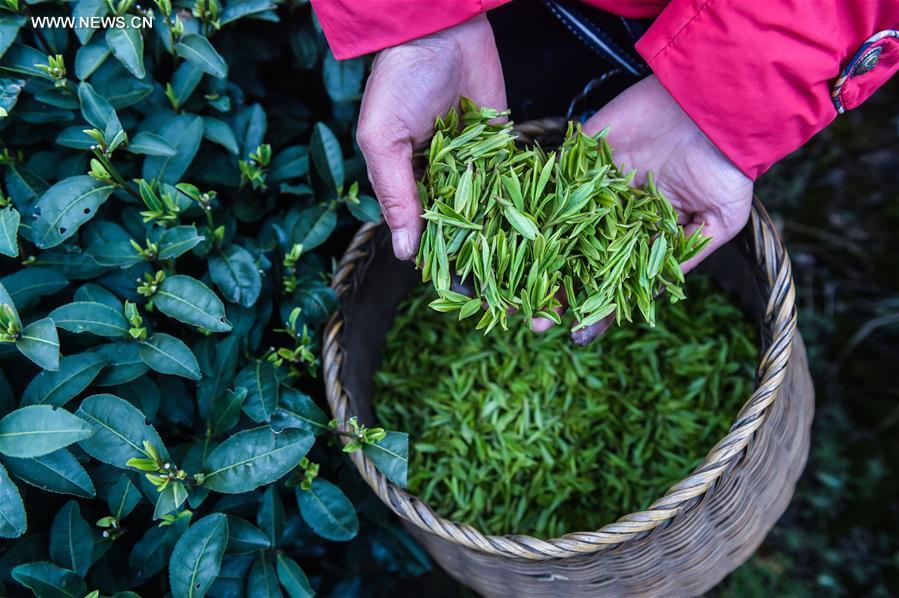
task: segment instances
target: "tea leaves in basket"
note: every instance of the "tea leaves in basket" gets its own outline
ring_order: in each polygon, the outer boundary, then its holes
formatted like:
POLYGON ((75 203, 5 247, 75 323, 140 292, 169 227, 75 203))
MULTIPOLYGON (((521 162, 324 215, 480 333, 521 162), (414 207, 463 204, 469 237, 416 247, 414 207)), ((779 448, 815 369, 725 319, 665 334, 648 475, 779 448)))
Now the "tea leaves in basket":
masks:
MULTIPOLYGON (((691 471, 725 433, 751 390, 757 354, 752 327, 722 293, 713 290, 708 281, 695 274, 688 285, 694 301, 660 306, 655 328, 646 324, 612 329, 591 347, 574 347, 559 326, 539 336, 520 325, 521 314, 510 316, 512 330, 485 337, 453 318, 426 308, 428 298, 419 293, 402 307, 387 340, 383 366, 376 376, 376 413, 385 426, 410 432, 409 488, 440 514, 455 521, 470 523, 485 533, 555 536, 568 532, 594 530, 630 512, 645 508, 691 471)), ((453 303, 455 294, 448 292, 446 302, 453 303)))

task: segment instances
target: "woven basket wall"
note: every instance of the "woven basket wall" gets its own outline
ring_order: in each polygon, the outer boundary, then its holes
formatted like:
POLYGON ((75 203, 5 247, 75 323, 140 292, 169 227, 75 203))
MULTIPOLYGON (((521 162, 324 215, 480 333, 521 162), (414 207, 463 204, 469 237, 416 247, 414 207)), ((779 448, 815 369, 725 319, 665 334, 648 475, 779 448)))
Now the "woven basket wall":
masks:
MULTIPOLYGON (((486 596, 688 596, 700 594, 717 584, 753 553, 787 506, 806 460, 815 398, 803 344, 797 331, 790 261, 768 214, 756 199, 749 224, 739 237, 715 253, 703 267, 719 284, 737 296, 749 316, 759 323, 762 344, 755 388, 727 434, 692 474, 671 488, 645 511, 629 514, 603 527, 546 540, 523 536, 488 536, 465 524, 443 519, 417 498, 385 479, 360 450, 351 454, 355 466, 380 499, 401 518, 412 534, 452 576, 486 596)), ((327 397, 332 413, 340 422, 353 415, 372 425, 372 376, 381 362, 379 355, 398 304, 414 284, 421 284, 418 272, 393 258, 386 226, 367 224, 359 230, 341 261, 332 281, 342 303, 324 331, 323 360, 327 397)))

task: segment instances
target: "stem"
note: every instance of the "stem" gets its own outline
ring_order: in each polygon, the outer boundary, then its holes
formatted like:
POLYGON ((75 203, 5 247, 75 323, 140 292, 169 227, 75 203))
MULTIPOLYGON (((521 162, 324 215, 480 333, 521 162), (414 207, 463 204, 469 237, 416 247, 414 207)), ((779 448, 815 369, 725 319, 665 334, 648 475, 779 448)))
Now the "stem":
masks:
POLYGON ((131 188, 119 172, 112 164, 106 155, 100 150, 98 149, 93 151, 97 157, 113 178, 114 182, 140 202, 143 202, 142 198, 135 190, 131 188))

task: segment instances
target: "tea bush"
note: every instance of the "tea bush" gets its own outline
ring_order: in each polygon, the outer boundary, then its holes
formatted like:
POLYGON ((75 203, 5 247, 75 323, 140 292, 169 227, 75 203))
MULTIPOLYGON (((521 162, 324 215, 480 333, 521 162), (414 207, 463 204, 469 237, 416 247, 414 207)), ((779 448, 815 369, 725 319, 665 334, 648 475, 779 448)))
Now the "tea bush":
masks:
MULTIPOLYGON (((348 450, 364 450, 396 482, 405 479, 406 435, 359 427, 355 422, 331 422, 307 392, 316 388, 318 333, 337 301, 327 282, 331 263, 319 253, 342 222, 380 219, 377 201, 359 192, 362 164, 349 139, 366 66, 359 60, 337 63, 330 54, 308 5, 260 0, 157 1, 151 9, 129 0, 78 0, 72 4, 1 0, 0 31, 0 289, 0 537, 4 538, 0 560, 1 593, 47 596, 122 595, 224 596, 255 595, 309 596, 327 573, 329 542, 351 540, 360 530, 354 502, 366 502, 337 448, 336 435, 350 435, 348 450), (31 18, 64 16, 125 18, 126 29, 34 28, 31 18), (153 27, 133 28, 131 16, 148 17, 153 27), (313 567, 312 583, 302 568, 313 567)), ((368 508, 377 530, 389 530, 364 545, 387 568, 419 570, 427 565, 406 536, 384 523, 383 512, 368 508), (403 555, 400 565, 383 555, 391 550, 403 555)))

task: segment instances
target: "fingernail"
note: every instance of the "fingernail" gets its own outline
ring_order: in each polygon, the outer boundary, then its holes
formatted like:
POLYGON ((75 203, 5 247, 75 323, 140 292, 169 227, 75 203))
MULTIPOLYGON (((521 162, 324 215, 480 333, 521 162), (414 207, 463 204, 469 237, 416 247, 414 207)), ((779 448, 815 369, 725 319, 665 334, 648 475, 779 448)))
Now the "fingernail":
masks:
POLYGON ((405 260, 409 260, 412 256, 413 251, 411 238, 408 232, 404 230, 399 230, 392 233, 392 242, 395 255, 398 259, 405 260))

